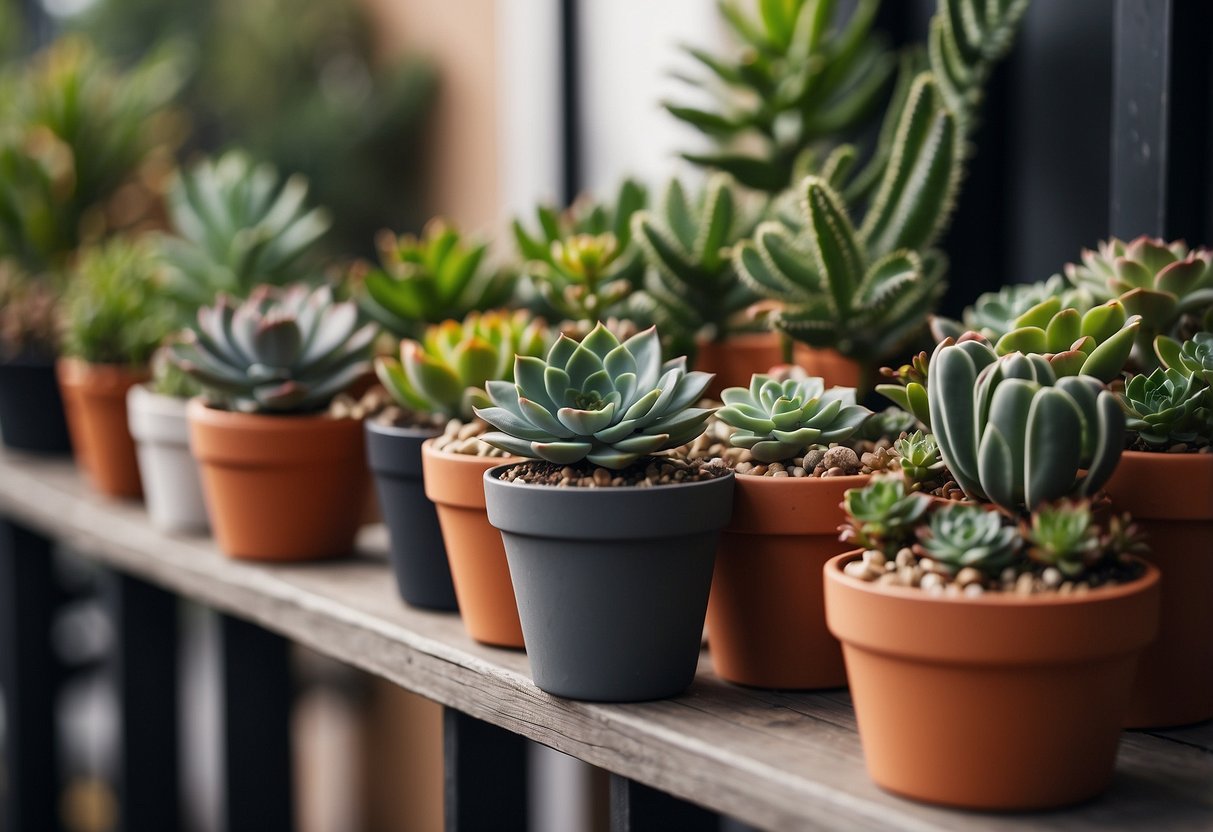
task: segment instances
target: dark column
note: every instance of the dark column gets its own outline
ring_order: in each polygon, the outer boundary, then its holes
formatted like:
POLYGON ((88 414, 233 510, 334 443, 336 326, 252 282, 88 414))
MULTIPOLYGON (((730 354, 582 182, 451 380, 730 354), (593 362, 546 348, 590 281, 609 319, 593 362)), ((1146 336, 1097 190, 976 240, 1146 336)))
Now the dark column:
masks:
POLYGON ((527 828, 527 744, 524 738, 450 708, 444 710, 444 760, 445 794, 444 812, 446 832, 524 832, 527 828))
POLYGON ((635 782, 619 775, 611 774, 610 790, 611 832, 665 832, 672 829, 681 832, 717 832, 722 828, 720 817, 711 811, 676 798, 666 793, 635 782))

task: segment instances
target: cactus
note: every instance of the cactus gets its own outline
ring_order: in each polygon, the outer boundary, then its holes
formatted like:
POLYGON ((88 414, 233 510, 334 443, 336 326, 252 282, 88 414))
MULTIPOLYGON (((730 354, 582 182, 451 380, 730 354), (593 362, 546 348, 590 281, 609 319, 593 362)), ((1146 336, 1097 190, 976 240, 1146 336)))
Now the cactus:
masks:
POLYGON ((1089 501, 1065 501, 1043 506, 1032 514, 1030 521, 1022 524, 1021 534, 1027 544, 1026 553, 1030 560, 1042 565, 1057 568, 1064 576, 1077 577, 1094 565, 1104 556, 1108 548, 1094 519, 1089 501))
POLYGON ((351 302, 334 303, 330 287, 311 288, 301 283, 282 288, 265 285, 254 289, 247 300, 239 303, 223 294, 213 306, 199 308, 196 323, 181 342, 170 345, 171 359, 185 372, 197 380, 216 404, 242 412, 293 413, 318 411, 328 406, 332 399, 370 371, 370 350, 377 331, 373 324, 360 325, 357 307, 351 302))
POLYGON ((282 178, 271 164, 258 164, 241 152, 230 152, 217 159, 205 159, 175 176, 166 200, 174 235, 160 238, 161 254, 167 265, 168 292, 189 310, 212 303, 221 292, 242 299, 260 284, 281 285, 310 277, 311 267, 307 259, 332 222, 326 210, 307 207, 308 182, 301 176, 282 178))
POLYGON ((493 268, 484 263, 489 245, 481 242, 465 242, 456 228, 437 218, 428 223, 421 238, 410 235, 397 236, 385 231, 377 241, 380 251, 381 268, 367 270, 363 276, 362 309, 396 337, 421 338, 426 325, 461 319, 469 313, 501 306, 512 294, 517 276, 506 270, 493 268))
POLYGON ((913 530, 925 515, 930 505, 930 499, 921 493, 910 492, 902 477, 893 475, 874 476, 866 486, 846 490, 843 506, 848 519, 840 529, 840 540, 868 549, 879 549, 886 552, 894 551, 912 535, 913 530))
POLYGON ((491 380, 512 381, 515 355, 539 356, 545 353, 549 338, 544 322, 530 319, 526 312, 472 312, 462 322, 448 321, 429 327, 420 342, 407 339, 401 343, 400 358, 382 357, 375 360, 375 370, 381 382, 399 406, 425 414, 438 414, 468 422, 474 417, 474 407, 490 406, 484 385, 491 380))
POLYGON ((837 387, 826 390, 822 379, 808 376, 799 367, 796 372, 783 382, 764 374, 754 374, 749 388, 735 387, 724 390, 721 396, 726 406, 717 411, 717 418, 735 429, 728 439, 732 446, 749 449, 753 458, 760 463, 788 460, 815 447, 847 440, 872 413, 866 408, 855 404, 855 389, 837 387))
POLYGON ((1061 298, 1053 297, 1039 303, 1016 319, 1014 328, 1002 336, 994 347, 999 356, 1015 352, 1045 354, 1058 376, 1090 375, 1106 383, 1120 377, 1130 356, 1141 321, 1140 315, 1127 315, 1123 304, 1117 300, 1112 300, 1081 313, 1075 308, 1062 308, 1061 298))
POLYGON ((719 57, 699 49, 687 48, 686 53, 710 72, 715 85, 702 85, 698 79, 686 79, 697 86, 723 90, 717 107, 712 110, 670 103, 663 105, 675 117, 704 133, 719 146, 714 152, 682 154, 693 163, 727 172, 748 187, 774 193, 788 186, 814 144, 857 138, 886 100, 897 63, 882 36, 872 30, 879 0, 861 0, 847 18, 840 21, 835 0, 759 0, 757 17, 751 17, 731 0, 719 3, 723 18, 744 49, 735 57, 719 57))
POLYGON ((971 567, 990 575, 996 575, 1015 562, 1022 540, 1015 526, 1005 524, 1002 514, 979 505, 949 502, 930 515, 929 523, 918 530, 919 541, 918 550, 947 572, 954 574, 963 568, 971 567))
POLYGON ((685 371, 685 357, 663 363, 657 328, 650 328, 622 342, 600 324, 580 343, 561 335, 544 359, 522 356, 515 358, 514 382, 489 381, 486 387, 493 406, 475 409, 476 414, 498 430, 483 435, 483 441, 508 452, 563 465, 585 462, 617 470, 625 468, 645 456, 687 444, 702 433, 712 410, 692 407, 699 400, 713 377, 709 374, 685 371))
POLYGON ((679 180, 672 179, 667 183, 659 211, 639 211, 632 219, 633 234, 650 268, 645 282, 648 311, 666 337, 668 354, 693 354, 697 337, 705 336, 719 340, 740 328, 739 317, 758 297, 738 280, 731 255, 734 247, 754 230, 759 215, 724 174, 711 176, 695 200, 689 200, 679 180))
POLYGON ((1213 437, 1213 394, 1200 376, 1172 368, 1164 369, 1159 368, 1148 374, 1139 374, 1130 378, 1118 400, 1125 411, 1127 429, 1147 446, 1164 448, 1173 444, 1199 442, 1206 445, 1213 437))
POLYGON ((995 359, 990 348, 977 341, 975 347, 943 343, 937 348, 931 359, 927 387, 931 426, 947 467, 965 493, 973 499, 991 501, 1014 513, 1073 494, 1085 497, 1095 493, 1110 476, 1118 462, 1123 445, 1125 418, 1113 394, 1094 378, 1083 376, 1058 378, 1048 361, 1041 356, 1015 353, 995 359))

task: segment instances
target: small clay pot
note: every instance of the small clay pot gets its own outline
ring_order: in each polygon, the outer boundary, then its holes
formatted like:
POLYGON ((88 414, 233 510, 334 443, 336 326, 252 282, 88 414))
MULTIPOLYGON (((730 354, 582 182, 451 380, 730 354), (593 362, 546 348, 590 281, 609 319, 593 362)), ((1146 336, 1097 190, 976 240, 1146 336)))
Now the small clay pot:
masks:
POLYGON ((145 486, 145 499, 150 519, 160 529, 174 533, 206 532, 209 525, 198 466, 190 451, 187 400, 153 393, 144 384, 130 387, 127 396, 129 428, 136 444, 141 479, 145 486))
POLYGON ((458 607, 436 509, 424 491, 421 450, 422 443, 436 435, 436 430, 383 425, 368 419, 365 424, 368 462, 373 473, 380 509, 389 532, 389 555, 401 597, 411 606, 446 611, 456 611, 458 607))
POLYGON ((60 389, 53 360, 42 360, 17 357, 0 362, 0 438, 7 447, 14 450, 48 454, 65 454, 71 452, 60 389))
POLYGON ((832 349, 824 348, 814 348, 797 341, 793 350, 793 363, 803 368, 808 375, 822 378, 827 388, 837 386, 859 388, 863 380, 859 364, 832 349))
POLYGON ((1150 552, 1144 557, 1161 571, 1162 602, 1159 637, 1142 655, 1125 727, 1156 728, 1189 724, 1213 717, 1213 454, 1179 454, 1126 451, 1106 487, 1113 513, 1129 512, 1144 531, 1150 552))
POLYGON ((484 483, 489 519, 504 539, 535 684, 551 694, 580 700, 622 702, 651 700, 675 696, 687 688, 694 679, 719 532, 731 514, 734 477, 731 473, 713 480, 648 487, 562 488, 501 480, 509 464, 485 472, 484 483))
POLYGON ((200 465, 204 492, 219 549, 234 558, 280 561, 299 561, 342 556, 352 552, 365 503, 368 478, 361 420, 332 418, 322 415, 269 415, 232 412, 209 407, 199 398, 188 404, 191 450, 200 465))
POLYGON ((752 375, 756 373, 765 373, 773 367, 784 363, 781 336, 774 332, 757 332, 731 335, 722 341, 703 341, 698 344, 694 368, 699 371, 714 373, 715 377, 704 395, 718 399, 722 390, 731 387, 749 387, 752 375))
POLYGON ((840 643, 827 629, 824 610, 823 567, 828 560, 849 548, 838 540, 838 528, 846 518, 840 506, 846 489, 863 487, 871 479, 868 475, 836 477, 768 477, 737 474, 732 519, 721 535, 707 616, 711 660, 718 675, 729 682, 756 687, 782 689, 815 689, 843 687, 847 682, 840 643))
POLYGON ((142 492, 135 446, 128 427, 127 392, 133 386, 147 380, 147 370, 116 365, 94 364, 71 358, 60 358, 56 366, 65 412, 77 463, 97 490, 104 495, 121 498, 138 498, 142 492))
POLYGON ((489 522, 486 509, 483 476, 486 470, 517 458, 485 457, 434 450, 432 440, 427 440, 421 447, 425 494, 435 503, 460 612, 468 634, 478 642, 507 648, 524 648, 524 639, 505 551, 500 534, 489 522))
POLYGON ((847 673, 869 774, 878 785, 895 793, 926 802, 984 810, 1037 810, 1077 803, 1101 793, 1111 782, 1122 722, 1127 711, 1138 656, 1158 631, 1159 575, 1151 564, 1139 580, 1081 595, 989 593, 976 598, 939 598, 915 588, 882 586, 845 575, 842 567, 861 555, 853 551, 831 559, 825 566, 827 622, 843 645, 847 673))

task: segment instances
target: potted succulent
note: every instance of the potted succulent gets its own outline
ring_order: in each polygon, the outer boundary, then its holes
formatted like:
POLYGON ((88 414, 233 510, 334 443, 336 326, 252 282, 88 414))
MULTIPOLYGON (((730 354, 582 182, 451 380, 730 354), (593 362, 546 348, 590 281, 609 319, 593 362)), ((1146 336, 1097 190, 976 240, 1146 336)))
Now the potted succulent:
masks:
POLYGON ((232 557, 271 560, 301 560, 342 555, 351 552, 364 508, 368 482, 361 420, 325 412, 336 397, 370 372, 370 349, 377 327, 361 323, 353 302, 335 303, 327 285, 313 289, 298 283, 284 288, 261 286, 239 305, 226 296, 198 311, 196 323, 182 342, 170 345, 172 361, 201 384, 205 395, 189 402, 190 449, 199 463, 211 524, 220 549, 232 557))
POLYGON ((693 407, 711 380, 707 374, 685 371, 685 357, 662 363, 658 332, 652 327, 622 342, 600 325, 580 343, 561 335, 545 358, 517 357, 514 382, 490 382, 486 388, 493 405, 476 412, 495 429, 483 441, 532 461, 499 466, 483 474, 489 520, 502 533, 535 683, 555 695, 598 701, 636 701, 674 696, 691 684, 696 668, 719 529, 729 522, 734 476, 726 468, 652 456, 690 442, 702 432, 711 410, 693 407))
POLYGON ((152 251, 142 243, 115 238, 100 247, 83 252, 63 296, 63 354, 56 367, 77 462, 100 492, 112 497, 139 497, 141 486, 134 444, 128 428, 127 390, 149 378, 148 361, 171 327, 171 319, 158 282, 158 265, 152 251))
POLYGON ((700 193, 690 200, 678 179, 668 181, 659 210, 637 212, 632 219, 633 238, 637 241, 649 267, 643 296, 637 301, 640 308, 654 320, 664 333, 666 354, 694 356, 694 366, 717 377, 707 391, 715 398, 724 387, 746 385, 754 372, 763 372, 782 361, 783 353, 779 337, 754 321, 746 312, 759 297, 739 280, 731 258, 732 249, 752 233, 762 213, 723 173, 711 176, 700 193))
POLYGON ((864 549, 837 556, 826 565, 826 615, 831 630, 841 641, 868 772, 880 787, 917 800, 983 810, 1035 810, 1088 800, 1109 785, 1138 655, 1156 634, 1159 604, 1158 570, 1136 557, 1142 546, 1131 524, 1116 518, 1100 527, 1088 501, 1043 502, 1025 519, 973 503, 935 503, 895 478, 846 495, 852 536, 864 549), (908 713, 906 703, 947 702, 947 714, 938 719, 908 713))
POLYGON ((838 508, 845 490, 866 484, 872 468, 862 465, 858 451, 841 443, 849 441, 872 412, 856 404, 853 388, 825 388, 824 382, 795 367, 781 378, 757 373, 748 388, 727 388, 722 395, 725 406, 715 415, 733 430, 724 442, 733 450, 708 449, 708 457, 719 453, 736 474, 733 516, 723 531, 717 555, 707 618, 712 661, 718 675, 730 682, 766 688, 799 689, 840 687, 846 683, 840 647, 825 627, 821 581, 824 562, 845 550, 836 537, 843 516, 838 508))
POLYGON ((1130 511, 1147 534, 1152 550, 1146 558, 1162 571, 1162 611, 1159 639, 1143 653, 1127 722, 1128 727, 1167 727, 1213 718, 1213 558, 1209 555, 1213 534, 1213 350, 1213 334, 1203 332, 1182 343, 1165 337, 1156 338, 1156 357, 1164 367, 1129 377, 1120 398, 1127 415, 1128 445, 1106 489, 1116 511, 1130 511))
POLYGON ((150 519, 157 527, 172 533, 200 533, 208 530, 209 525, 197 462, 190 453, 187 401, 201 392, 200 386, 169 360, 167 348, 162 347, 151 359, 151 381, 130 387, 126 398, 130 432, 136 445, 140 476, 144 485, 145 499, 150 519))
MULTIPOLYGON (((402 598, 414 606, 450 610, 464 607, 464 619, 473 636, 493 643, 492 613, 486 624, 481 613, 487 599, 491 612, 506 607, 508 642, 520 642, 521 637, 504 552, 498 539, 491 546, 453 547, 449 559, 435 506, 424 491, 422 444, 441 435, 443 450, 434 450, 432 468, 461 463, 442 459, 442 454, 483 461, 475 475, 475 492, 464 497, 484 505, 479 474, 498 461, 492 448, 472 438, 485 427, 475 419, 472 407, 488 403, 483 389, 487 381, 512 379, 514 355, 542 355, 547 343, 545 326, 524 313, 472 312, 463 322, 449 321, 429 327, 422 341, 404 340, 399 359, 384 356, 375 361, 376 373, 396 406, 366 421, 367 452, 389 534, 389 551, 402 598)), ((455 524, 467 515, 453 509, 443 511, 447 524, 455 524)), ((452 543, 466 539, 452 528, 452 543)))
POLYGON ((46 453, 67 453, 70 447, 59 388, 55 377, 54 364, 59 337, 58 296, 46 280, 37 280, 21 274, 15 263, 0 261, 0 439, 10 449, 46 453))

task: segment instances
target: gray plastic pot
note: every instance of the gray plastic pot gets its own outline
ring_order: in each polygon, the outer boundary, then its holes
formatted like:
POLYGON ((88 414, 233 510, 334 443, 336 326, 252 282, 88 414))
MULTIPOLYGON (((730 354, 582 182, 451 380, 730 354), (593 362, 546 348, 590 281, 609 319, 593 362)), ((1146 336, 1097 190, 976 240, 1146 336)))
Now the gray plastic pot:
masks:
POLYGON ((730 521, 734 483, 732 474, 710 481, 643 488, 571 489, 506 482, 499 478, 509 465, 487 470, 484 478, 489 522, 502 532, 535 684, 549 693, 573 699, 610 702, 644 701, 674 696, 687 689, 695 676, 719 532, 730 521))
POLYGON ((389 533, 389 555, 401 597, 412 606, 444 611, 457 611, 458 607, 446 553, 435 507, 425 494, 422 473, 421 444, 437 434, 435 430, 387 426, 367 420, 365 424, 368 462, 373 474, 381 512, 389 533))
POLYGON ((210 527, 202 490, 198 465, 190 451, 187 412, 188 400, 152 393, 144 384, 132 386, 127 393, 128 425, 135 444, 146 506, 152 523, 160 529, 175 533, 204 533, 210 527))

